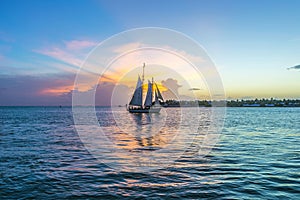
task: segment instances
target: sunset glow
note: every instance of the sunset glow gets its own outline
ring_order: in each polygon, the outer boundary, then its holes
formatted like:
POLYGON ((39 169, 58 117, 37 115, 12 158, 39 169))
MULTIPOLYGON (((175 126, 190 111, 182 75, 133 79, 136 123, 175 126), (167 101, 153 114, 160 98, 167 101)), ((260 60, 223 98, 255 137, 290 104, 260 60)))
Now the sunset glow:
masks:
MULTIPOLYGON (((116 34, 132 28, 154 26, 173 29, 187 35, 204 48, 208 56, 213 60, 220 75, 225 89, 226 98, 230 99, 243 98, 300 98, 299 87, 299 38, 300 33, 298 25, 300 17, 289 13, 297 13, 297 5, 292 6, 288 3, 272 2, 272 6, 276 8, 283 8, 280 17, 276 9, 269 9, 269 3, 263 2, 257 7, 250 2, 243 4, 239 2, 231 3, 217 2, 209 12, 206 8, 207 2, 193 2, 193 6, 180 2, 172 4, 165 2, 159 7, 150 4, 146 6, 139 2, 133 6, 129 6, 125 3, 89 2, 85 4, 78 2, 71 6, 66 2, 61 2, 58 7, 53 1, 46 10, 42 2, 28 1, 25 6, 21 3, 14 4, 4 0, 0 7, 0 58, 1 62, 0 83, 0 94, 6 96, 0 100, 0 105, 20 104, 14 100, 35 93, 35 102, 47 95, 57 97, 72 92, 73 88, 79 92, 89 91, 95 88, 97 84, 108 83, 115 85, 124 85, 132 90, 135 86, 138 75, 142 75, 141 65, 146 62, 145 81, 153 77, 163 93, 168 92, 163 83, 170 79, 177 81, 176 89, 183 98, 195 97, 203 99, 210 98, 207 80, 216 73, 204 64, 207 58, 196 56, 192 53, 172 48, 171 44, 163 44, 165 41, 157 41, 156 51, 149 49, 149 43, 143 41, 141 35, 125 38, 120 45, 112 44, 107 52, 100 52, 91 57, 97 46, 116 34), (205 71, 199 71, 206 76, 203 77, 177 55, 183 56, 186 60, 202 62, 205 71), (73 86, 76 75, 79 71, 86 74, 82 84, 73 86), (255 15, 243 12, 240 7, 248 6, 250 10, 255 10, 255 15), (85 14, 78 16, 64 13, 78 13, 87 10, 93 15, 85 14), (158 14, 154 16, 150 10, 156 10, 158 14), (167 11, 169 17, 160 17, 167 11), (198 91, 191 91, 191 88, 198 88, 198 91), (189 7, 181 11, 180 7, 189 7), (26 26, 26 34, 23 33, 26 26)), ((54 97, 49 104, 55 104, 54 97)), ((62 102, 57 98, 57 105, 62 102)), ((27 105, 32 103, 28 100, 27 105)), ((44 99, 41 103, 45 104, 44 99)))

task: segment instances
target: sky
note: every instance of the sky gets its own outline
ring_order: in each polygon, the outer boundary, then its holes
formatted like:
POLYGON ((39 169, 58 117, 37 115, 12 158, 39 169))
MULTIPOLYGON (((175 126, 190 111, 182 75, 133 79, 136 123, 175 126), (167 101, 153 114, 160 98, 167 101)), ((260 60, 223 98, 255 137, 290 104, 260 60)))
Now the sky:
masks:
MULTIPOLYGON (((69 1, 47 0, 43 1, 33 0, 20 1, 14 0, 0 0, 0 105, 69 105, 72 92, 77 89, 73 87, 76 74, 87 56, 99 43, 116 34, 129 29, 144 27, 159 27, 171 29, 184 33, 201 45, 213 61, 222 79, 227 99, 272 98, 300 98, 300 66, 300 15, 298 11, 300 5, 300 1, 237 1, 228 0, 200 1, 192 0, 172 1, 134 1, 130 0, 120 1, 77 0, 69 1)), ((109 94, 104 99, 99 96, 99 105, 107 105, 115 87, 120 86, 122 90, 130 93, 135 84, 133 80, 129 85, 119 84, 114 80, 107 79, 98 94, 109 94)), ((189 88, 184 87, 184 83, 174 79, 173 85, 183 97, 187 97, 189 88)), ((170 81, 173 77, 165 77, 159 81, 163 89, 163 83, 170 81)))

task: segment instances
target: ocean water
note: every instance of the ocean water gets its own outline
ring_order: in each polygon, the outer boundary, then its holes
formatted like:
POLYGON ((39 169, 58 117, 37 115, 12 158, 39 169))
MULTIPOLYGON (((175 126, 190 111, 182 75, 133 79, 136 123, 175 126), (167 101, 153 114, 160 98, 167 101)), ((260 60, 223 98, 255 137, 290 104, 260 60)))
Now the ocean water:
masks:
POLYGON ((122 108, 116 111, 114 118, 108 108, 97 108, 97 118, 104 131, 104 135, 113 143, 93 143, 82 138, 89 135, 93 138, 92 132, 83 126, 80 132, 74 124, 71 107, 0 107, 0 199, 7 199, 123 199, 255 199, 300 199, 300 108, 228 108, 223 128, 214 147, 204 155, 199 156, 199 145, 205 139, 205 135, 180 135, 176 122, 180 121, 181 130, 188 130, 199 127, 201 133, 209 133, 208 127, 212 119, 208 117, 214 108, 201 108, 196 117, 193 108, 183 108, 181 111, 175 108, 168 108, 159 115, 133 115, 128 113, 122 108), (140 168, 138 163, 133 162, 144 158, 148 168, 140 168), (94 144, 103 156, 97 157, 97 152, 90 148, 88 144, 94 144), (178 112, 189 115, 190 119, 178 118, 178 112), (165 158, 153 164, 149 163, 149 156, 152 161, 161 157, 165 158), (149 126, 163 120, 163 126, 149 126), (149 136, 149 132, 160 132, 153 136, 149 136), (181 149, 186 149, 185 153, 175 153, 181 149), (200 116, 200 123, 193 118, 200 116), (128 132, 140 134, 125 134, 128 132), (169 148, 168 143, 174 144, 169 148), (163 117, 166 112, 168 117, 163 117))

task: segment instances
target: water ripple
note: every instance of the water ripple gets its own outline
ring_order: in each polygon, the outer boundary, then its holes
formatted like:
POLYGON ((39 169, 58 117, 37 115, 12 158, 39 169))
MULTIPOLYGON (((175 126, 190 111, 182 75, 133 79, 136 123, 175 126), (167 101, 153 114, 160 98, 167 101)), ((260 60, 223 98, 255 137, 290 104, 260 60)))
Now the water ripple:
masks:
MULTIPOLYGON (((300 188, 300 139, 299 108, 229 108, 223 132, 218 143, 211 153, 203 158, 197 157, 193 154, 187 154, 180 158, 173 164, 167 167, 149 172, 116 171, 97 161, 83 146, 74 128, 70 108, 40 107, 1 107, 0 112, 0 199, 139 199, 143 198, 158 199, 300 199, 300 188)), ((129 137, 125 137, 124 133, 119 132, 111 138, 121 138, 119 142, 120 148, 124 148, 133 140, 129 137)), ((105 122, 104 126, 111 129, 116 124, 105 122)), ((156 151, 158 147, 153 143, 152 151, 156 151)), ((142 153, 146 149, 141 149, 135 153, 142 153)), ((102 112, 100 107, 101 116, 110 112, 102 112)))

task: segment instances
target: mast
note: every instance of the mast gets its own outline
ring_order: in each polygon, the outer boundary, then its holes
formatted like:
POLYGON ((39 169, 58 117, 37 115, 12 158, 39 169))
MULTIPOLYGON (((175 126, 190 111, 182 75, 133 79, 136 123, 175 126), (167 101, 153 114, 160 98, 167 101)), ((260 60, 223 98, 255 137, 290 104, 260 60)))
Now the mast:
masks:
POLYGON ((142 78, 142 82, 144 82, 144 73, 145 63, 143 63, 143 69, 142 78))
POLYGON ((154 85, 154 78, 152 76, 152 101, 154 99, 155 101, 155 90, 153 93, 154 85))
MULTIPOLYGON (((143 89, 144 79, 144 75, 145 63, 143 63, 142 72, 142 87, 141 85, 142 89, 141 100, 142 103, 143 101, 143 89)), ((141 106, 142 106, 142 105, 141 104, 141 106)))

